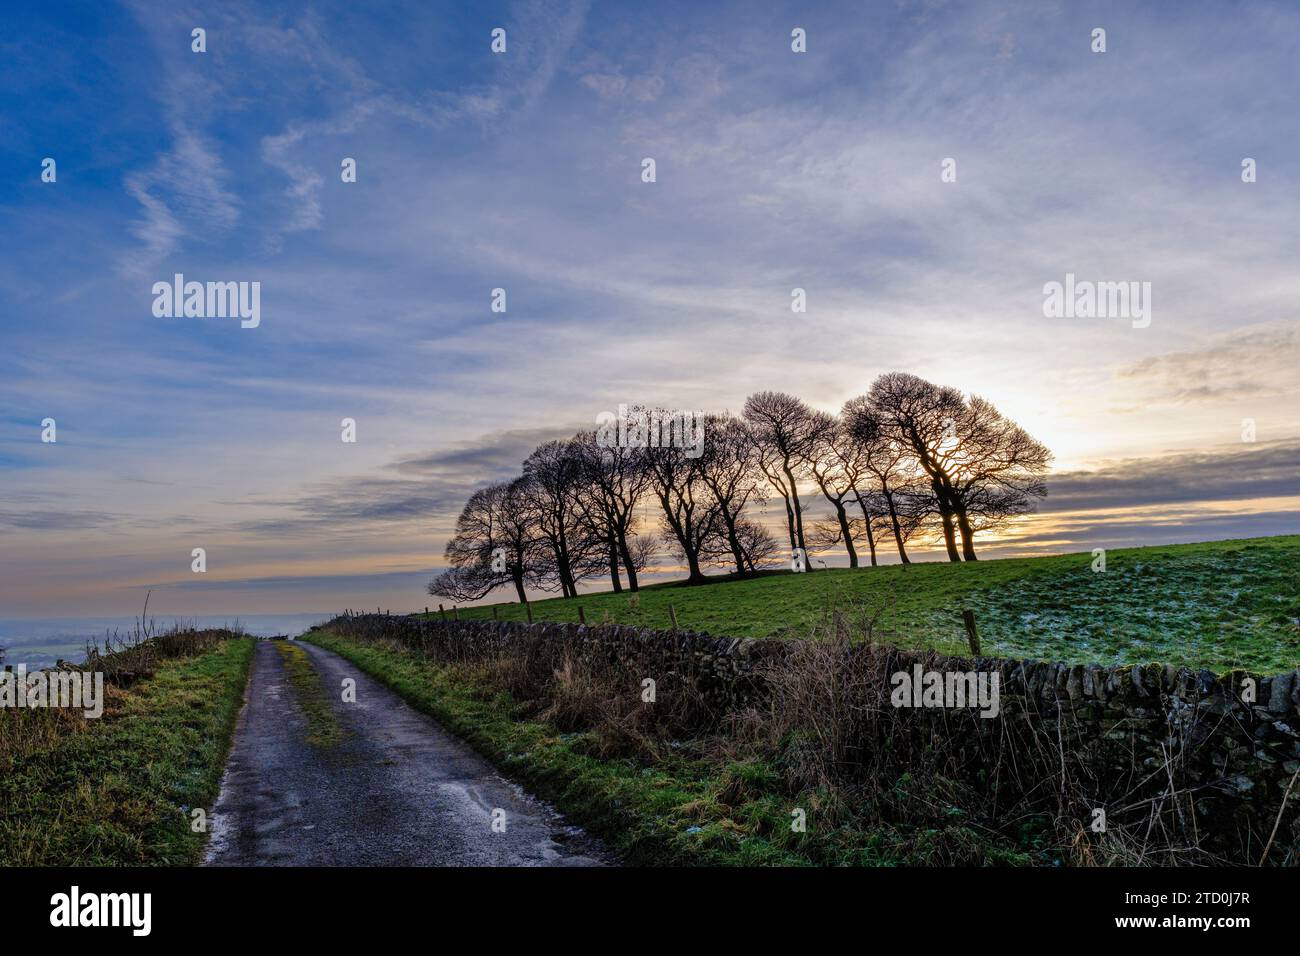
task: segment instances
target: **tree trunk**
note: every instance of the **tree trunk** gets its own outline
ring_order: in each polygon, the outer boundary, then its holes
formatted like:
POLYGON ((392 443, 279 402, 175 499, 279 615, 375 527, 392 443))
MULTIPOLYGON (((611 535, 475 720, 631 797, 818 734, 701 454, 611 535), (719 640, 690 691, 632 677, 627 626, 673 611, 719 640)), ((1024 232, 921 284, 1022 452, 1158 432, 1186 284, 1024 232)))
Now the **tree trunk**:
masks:
POLYGON ((628 582, 628 587, 631 592, 638 592, 638 584, 636 572, 628 544, 625 531, 620 531, 618 545, 628 582))
POLYGON ((932 476, 931 483, 941 518, 945 544, 950 562, 961 563, 961 558, 957 548, 953 519, 954 509, 943 485, 937 477, 932 476))
POLYGON ((870 553, 871 564, 873 567, 878 566, 877 554, 872 525, 871 516, 867 508, 859 494, 858 502, 863 515, 864 521, 870 553))
POLYGON ((738 575, 743 577, 747 572, 743 549, 740 545, 736 531, 736 522, 734 518, 726 517, 728 542, 736 567, 738 575))
POLYGON ((619 561, 616 546, 612 540, 609 544, 609 553, 608 557, 609 567, 614 593, 620 593, 622 589, 619 572, 619 561))
POLYGON ((693 522, 693 514, 689 511, 685 512, 684 519, 674 511, 666 494, 662 492, 655 492, 664 511, 665 519, 682 549, 687 561, 689 570, 688 583, 699 583, 706 580, 700 569, 698 544, 693 541, 693 533, 695 529, 693 522))
POLYGON ((956 514, 962 540, 962 551, 965 561, 977 561, 973 541, 974 533, 971 527, 965 508, 958 508, 956 514))
POLYGON ((523 580, 523 575, 522 570, 516 569, 512 575, 518 598, 521 604, 527 603, 523 580))
POLYGON ((795 529, 794 511, 791 506, 788 496, 783 495, 783 499, 787 516, 790 547, 792 551, 798 546, 795 529))
POLYGON ((562 589, 562 595, 565 597, 571 597, 576 595, 573 578, 569 566, 567 556, 562 553, 557 551, 557 573, 562 589))
POLYGON ((562 587, 562 591, 565 597, 576 597, 576 589, 567 547, 567 538, 561 519, 558 534, 553 540, 553 550, 556 558, 557 572, 562 587))
POLYGON ((793 475, 788 466, 783 466, 783 470, 789 482, 790 498, 793 505, 794 518, 797 531, 798 546, 803 553, 806 573, 814 570, 806 543, 802 519, 802 510, 793 475))
POLYGON ((946 505, 940 504, 940 511, 945 544, 950 562, 961 563, 961 558, 956 545, 954 527, 952 517, 946 505))
POLYGON ((900 524, 895 506, 893 493, 886 487, 882 485, 889 511, 893 532, 902 564, 910 564, 910 559, 906 553, 902 537, 900 524))
POLYGON ((688 583, 700 583, 706 580, 700 568, 698 553, 686 547, 685 551, 689 570, 688 583))
POLYGON ((834 502, 837 512, 837 517, 844 540, 849 559, 849 567, 855 570, 858 566, 858 558, 852 538, 846 511, 841 502, 834 502))

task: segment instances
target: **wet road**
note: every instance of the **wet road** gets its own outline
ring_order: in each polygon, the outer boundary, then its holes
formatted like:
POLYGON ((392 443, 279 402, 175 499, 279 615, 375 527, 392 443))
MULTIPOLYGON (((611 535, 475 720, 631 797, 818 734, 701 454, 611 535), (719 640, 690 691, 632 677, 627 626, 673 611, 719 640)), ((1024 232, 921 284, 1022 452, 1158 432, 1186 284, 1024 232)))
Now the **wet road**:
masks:
POLYGON ((257 646, 244 708, 217 802, 209 818, 210 841, 205 858, 206 865, 495 866, 605 865, 612 861, 597 841, 563 822, 553 810, 508 781, 465 744, 339 656, 308 643, 286 642, 304 652, 322 681, 317 702, 333 732, 328 743, 320 743, 321 713, 302 708, 302 690, 292 684, 281 641, 260 641, 257 646), (342 702, 345 677, 356 681, 356 703, 342 702))

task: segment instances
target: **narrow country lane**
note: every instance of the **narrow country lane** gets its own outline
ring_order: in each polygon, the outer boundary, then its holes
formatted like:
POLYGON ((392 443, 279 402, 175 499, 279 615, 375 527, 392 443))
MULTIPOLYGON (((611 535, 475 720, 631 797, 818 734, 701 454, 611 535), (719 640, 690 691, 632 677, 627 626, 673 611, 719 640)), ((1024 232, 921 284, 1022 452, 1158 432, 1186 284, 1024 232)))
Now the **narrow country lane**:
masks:
POLYGON ((293 641, 261 641, 256 650, 247 696, 219 797, 211 816, 206 865, 486 866, 608 865, 610 858, 597 841, 563 822, 556 812, 508 781, 469 747, 342 658, 314 645, 293 641), (356 703, 342 702, 344 678, 356 681, 356 703))

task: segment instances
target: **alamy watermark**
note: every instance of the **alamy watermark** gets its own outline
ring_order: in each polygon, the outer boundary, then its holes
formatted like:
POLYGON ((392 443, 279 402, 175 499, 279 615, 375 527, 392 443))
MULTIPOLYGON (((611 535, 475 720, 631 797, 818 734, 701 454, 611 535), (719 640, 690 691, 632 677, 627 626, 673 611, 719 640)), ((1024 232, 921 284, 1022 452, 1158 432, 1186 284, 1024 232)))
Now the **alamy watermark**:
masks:
POLYGON ((149 936, 151 929, 151 892, 107 893, 81 892, 79 886, 73 885, 68 893, 56 893, 51 898, 50 925, 57 928, 94 927, 129 927, 135 937, 149 936))
POLYGON ((1134 281, 1077 281, 1074 273, 1066 273, 1065 282, 1050 281, 1043 286, 1043 315, 1049 318, 1124 318, 1132 320, 1132 328, 1145 328, 1150 325, 1152 314, 1151 283, 1134 281))
POLYGON ((241 328, 257 328, 260 324, 260 281, 242 281, 210 282, 185 281, 183 274, 176 273, 171 283, 160 281, 153 284, 153 316, 160 318, 182 317, 193 318, 241 318, 241 328))
POLYGON ((103 672, 86 672, 75 670, 44 670, 28 673, 25 663, 13 669, 0 672, 0 708, 31 709, 61 708, 82 710, 85 717, 94 719, 102 716, 104 699, 103 689, 104 677, 103 672))
POLYGON ((683 449, 686 458, 698 458, 703 454, 705 436, 704 411, 649 409, 620 403, 617 413, 602 412, 596 416, 596 443, 601 447, 647 448, 676 447, 683 449))
POLYGON ((911 673, 904 671, 895 672, 891 677, 891 703, 895 708, 913 707, 957 708, 978 707, 982 718, 996 718, 999 713, 1000 674, 996 672, 950 672, 926 670, 918 663, 913 666, 911 673))

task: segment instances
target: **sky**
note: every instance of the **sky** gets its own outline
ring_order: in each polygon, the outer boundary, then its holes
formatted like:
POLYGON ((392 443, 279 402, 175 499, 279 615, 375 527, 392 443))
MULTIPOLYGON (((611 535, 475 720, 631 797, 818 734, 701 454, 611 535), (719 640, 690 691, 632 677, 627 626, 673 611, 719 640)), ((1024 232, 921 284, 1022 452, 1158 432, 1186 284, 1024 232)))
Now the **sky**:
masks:
POLYGON ((1056 454, 1039 513, 984 545, 987 557, 1300 532, 1300 109, 1300 7, 1290 3, 865 2, 804 4, 696 3, 116 3, 97 0, 0 11, 0 617, 132 614, 141 608, 182 615, 420 608, 458 510, 474 487, 511 477, 537 442, 571 434, 622 403, 737 412, 752 391, 782 389, 832 412, 887 370, 905 370, 989 399, 1056 454), (188 280, 260 282, 260 320, 155 316, 153 286, 180 273, 188 280), (1047 317, 1044 284, 1081 280, 1151 283, 1149 325, 1119 317, 1047 317), (791 289, 806 290, 807 313, 791 312, 791 289), (342 419, 356 420, 356 442, 341 441, 342 419), (207 572, 190 570, 195 547, 205 548, 207 572), (491 51, 493 29, 505 29, 506 52, 491 51), (506 312, 491 311, 495 288, 506 289, 506 312), (792 51, 793 29, 806 31, 806 53, 792 51), (343 159, 356 160, 356 182, 343 182, 343 159), (55 419, 57 441, 42 441, 44 419, 55 419), (194 28, 205 29, 206 52, 192 50, 194 28))

